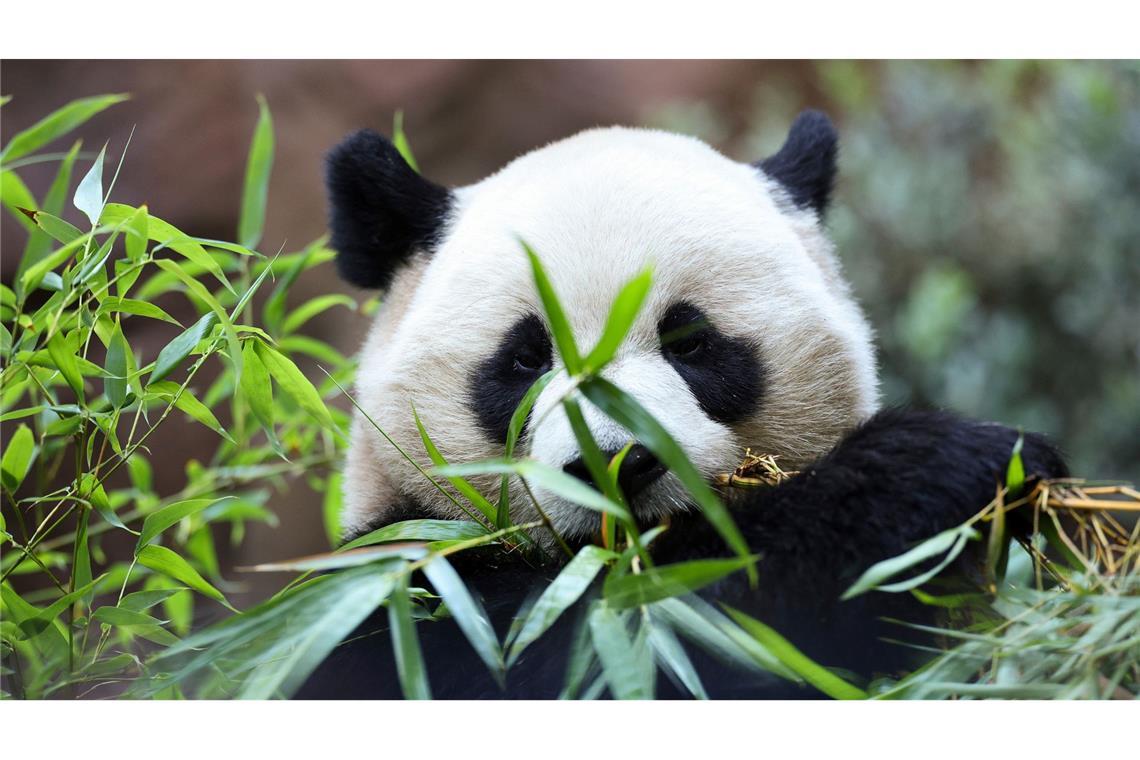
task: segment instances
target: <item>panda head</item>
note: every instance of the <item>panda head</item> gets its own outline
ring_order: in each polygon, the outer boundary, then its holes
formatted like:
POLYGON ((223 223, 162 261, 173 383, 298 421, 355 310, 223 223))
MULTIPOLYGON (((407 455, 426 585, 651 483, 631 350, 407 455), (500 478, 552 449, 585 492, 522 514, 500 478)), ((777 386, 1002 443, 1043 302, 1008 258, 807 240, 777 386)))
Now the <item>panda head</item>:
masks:
MULTIPOLYGON (((332 241, 341 275, 356 285, 384 290, 384 301, 360 357, 355 400, 379 428, 422 465, 430 463, 414 424, 413 406, 448 462, 463 462, 501 456, 510 416, 530 384, 558 363, 520 238, 537 252, 560 298, 579 346, 594 345, 621 285, 652 263, 653 288, 627 339, 603 375, 631 394, 665 426, 707 478, 733 470, 746 449, 780 456, 785 468, 799 467, 823 453, 876 406, 876 379, 870 329, 850 294, 821 225, 836 171, 836 134, 827 116, 807 111, 796 119, 780 151, 755 165, 732 161, 696 139, 653 130, 618 128, 592 129, 526 154, 479 183, 451 191, 412 170, 388 140, 368 130, 348 137, 328 157, 332 241)), ((409 516, 463 517, 359 412, 346 462, 344 527, 350 533, 409 516)), ((577 443, 558 401, 568 382, 563 373, 547 386, 536 403, 520 446, 533 458, 571 472, 581 467, 577 443)), ((647 521, 690 507, 678 482, 643 449, 634 448, 622 477, 634 510, 647 521)), ((598 516, 539 491, 535 494, 564 537, 583 540, 597 531, 598 516)), ((583 402, 587 422, 603 450, 614 452, 630 441, 628 432, 583 402)), ((533 507, 522 488, 514 488, 513 519, 531 520, 533 507)), ((475 483, 492 494, 495 480, 475 483)))

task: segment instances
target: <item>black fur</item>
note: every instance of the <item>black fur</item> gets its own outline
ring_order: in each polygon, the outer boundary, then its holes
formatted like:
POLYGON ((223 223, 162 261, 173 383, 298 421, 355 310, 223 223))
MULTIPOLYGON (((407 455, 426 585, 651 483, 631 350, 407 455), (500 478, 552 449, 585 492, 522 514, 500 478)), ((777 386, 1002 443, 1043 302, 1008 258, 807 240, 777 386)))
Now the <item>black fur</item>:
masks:
POLYGON ((725 335, 709 322, 701 310, 691 304, 683 302, 670 307, 659 323, 658 330, 662 338, 662 354, 690 388, 704 412, 713 419, 727 424, 749 417, 763 400, 764 372, 756 351, 747 341, 725 335))
MULTIPOLYGON (((945 413, 890 410, 879 413, 844 438, 827 456, 778 487, 756 489, 729 506, 750 547, 761 555, 759 589, 752 590, 742 572, 700 592, 705 598, 729 604, 769 624, 817 662, 868 676, 913 666, 914 650, 884 641, 882 637, 907 638, 907 629, 882 621, 884 617, 931 623, 932 611, 908 594, 869 593, 842 603, 838 596, 872 563, 899 554, 920 541, 965 521, 993 498, 995 486, 1002 479, 1017 433, 1007 427, 963 420, 945 413)), ((570 641, 583 603, 571 610, 509 670, 506 691, 500 690, 451 620, 419 624, 418 630, 435 698, 550 698, 557 695, 564 681, 570 641)), ((353 634, 364 636, 339 646, 299 692, 299 698, 399 698, 400 692, 382 608, 353 634)), ((557 574, 558 567, 535 568, 500 553, 455 555, 462 576, 483 597, 498 634, 503 635, 522 602, 557 574)), ((691 646, 692 657, 711 696, 717 697, 818 697, 818 692, 771 677, 759 677, 715 660, 691 646)), ((699 514, 679 515, 651 548, 659 564, 728 554, 723 541, 699 514)), ((1063 477, 1068 473, 1060 454, 1039 435, 1026 434, 1022 456, 1028 475, 1063 477)), ((659 697, 681 696, 671 683, 659 679, 659 697)))
POLYGON ((776 154, 757 163, 758 168, 777 181, 786 189, 795 205, 801 208, 810 208, 822 217, 828 205, 836 176, 838 145, 838 135, 830 119, 820 111, 808 110, 799 114, 793 123, 783 145, 776 154))
POLYGON ((411 168, 389 140, 370 130, 362 130, 349 136, 328 154, 326 169, 326 181, 330 206, 331 245, 338 253, 336 261, 340 275, 352 284, 366 288, 384 288, 389 285, 396 271, 407 262, 416 250, 427 249, 437 243, 452 206, 453 198, 449 190, 424 178, 411 168))
POLYGON ((535 314, 520 319, 508 329, 495 352, 477 367, 469 381, 469 403, 481 430, 495 443, 505 442, 511 417, 528 389, 539 377, 552 367, 552 344, 542 320, 535 314))

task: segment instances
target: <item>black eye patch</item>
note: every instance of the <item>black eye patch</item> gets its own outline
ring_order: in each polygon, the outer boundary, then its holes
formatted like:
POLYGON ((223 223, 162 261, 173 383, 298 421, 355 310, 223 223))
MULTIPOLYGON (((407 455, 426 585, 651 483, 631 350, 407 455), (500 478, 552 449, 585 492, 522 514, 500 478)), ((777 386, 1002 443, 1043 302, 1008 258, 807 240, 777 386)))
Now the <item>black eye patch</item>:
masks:
POLYGON ((700 309, 687 302, 680 302, 670 307, 658 324, 662 354, 691 390, 704 412, 711 418, 723 423, 732 423, 745 418, 757 408, 763 392, 764 369, 753 347, 746 341, 726 335, 718 330, 700 309))
POLYGON ((546 328, 538 316, 528 315, 515 323, 507 330, 494 353, 478 365, 469 381, 469 402, 481 430, 491 439, 500 443, 505 442, 512 415, 530 386, 552 366, 552 344, 546 328))

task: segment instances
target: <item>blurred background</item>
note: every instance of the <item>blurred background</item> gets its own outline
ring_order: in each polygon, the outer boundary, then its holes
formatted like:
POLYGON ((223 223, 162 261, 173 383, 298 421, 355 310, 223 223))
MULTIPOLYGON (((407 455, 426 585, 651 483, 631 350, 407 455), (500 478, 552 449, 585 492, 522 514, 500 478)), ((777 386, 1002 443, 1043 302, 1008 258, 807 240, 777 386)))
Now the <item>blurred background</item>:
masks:
MULTIPOLYGON (((116 200, 149 208, 194 236, 234 239, 248 142, 257 116, 255 94, 264 93, 273 112, 277 141, 263 250, 297 249, 324 232, 321 156, 347 132, 366 125, 388 133, 399 109, 422 172, 454 186, 476 181, 521 153, 594 125, 651 125, 700 136, 733 158, 750 162, 775 151, 799 108, 823 108, 835 119, 841 134, 840 181, 829 225, 854 290, 877 330, 885 403, 948 407, 961 413, 1048 433, 1069 453, 1075 475, 1140 480, 1140 66, 1133 62, 467 61, 5 61, 3 71, 2 142, 71 99, 107 92, 130 92, 133 99, 99 115, 79 131, 89 149, 109 140, 116 158, 133 125, 136 129, 115 193, 116 200)), ((273 498, 280 526, 251 525, 245 542, 224 559, 228 567, 327 549, 319 496, 300 484, 273 498)), ((191 462, 212 452, 218 441, 208 429, 187 423, 154 443, 155 462, 158 490, 177 491, 191 462)), ((311 323, 309 332, 350 355, 363 338, 368 318, 333 309, 311 323)), ((326 264, 297 283, 295 299, 348 289, 326 264)), ((25 232, 6 215, 1 226, 5 283, 11 278, 8 252, 21 250, 25 232)), ((45 191, 54 167, 44 164, 20 172, 37 197, 45 191)), ((136 350, 157 352, 168 336, 131 338, 136 350)), ((162 305, 181 319, 189 306, 177 300, 162 305)))

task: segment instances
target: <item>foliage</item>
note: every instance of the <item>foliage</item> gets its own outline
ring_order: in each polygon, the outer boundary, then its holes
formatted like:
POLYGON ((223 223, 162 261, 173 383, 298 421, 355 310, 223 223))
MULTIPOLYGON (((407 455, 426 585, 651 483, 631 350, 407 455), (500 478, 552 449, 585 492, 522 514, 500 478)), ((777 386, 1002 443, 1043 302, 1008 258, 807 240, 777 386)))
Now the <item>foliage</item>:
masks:
MULTIPOLYGON (((110 201, 127 147, 112 168, 107 145, 92 160, 77 141, 66 154, 40 154, 41 149, 125 97, 110 95, 75 101, 10 139, 2 154, 2 199, 6 210, 29 234, 8 286, 0 286, 0 423, 4 425, 2 558, 0 562, 4 693, 27 698, 108 693, 111 684, 150 676, 145 651, 175 645, 197 618, 227 614, 230 583, 220 575, 216 528, 228 527, 231 542, 240 542, 249 521, 277 523, 268 501, 288 477, 305 476, 320 490, 340 455, 345 413, 326 407, 323 398, 336 391, 334 379, 315 387, 296 366, 304 355, 333 360, 334 378, 349 377, 352 367, 331 348, 298 332, 308 318, 331 306, 356 306, 342 296, 317 298, 289 311, 285 298, 302 272, 328 261, 334 255, 319 240, 297 252, 266 256, 255 250, 261 236, 273 149, 273 127, 264 102, 251 148, 241 211, 241 244, 194 238, 150 211, 110 201), (187 423, 205 426, 218 435, 217 450, 208 462, 186 461, 184 485, 174 492, 159 491, 152 463, 173 453, 150 449, 156 431, 187 423), (20 167, 44 160, 58 163, 55 179, 43 200, 37 202, 20 177, 20 167), (161 350, 141 350, 133 344, 145 322, 170 324, 161 350), (184 325, 159 305, 185 298, 201 317, 184 325), (84 219, 77 227, 65 219, 68 198, 84 219), (83 161, 91 162, 77 182, 72 181, 83 161), (254 296, 271 291, 256 310, 254 296)), ((5 251, 5 265, 18 260, 5 251)))

